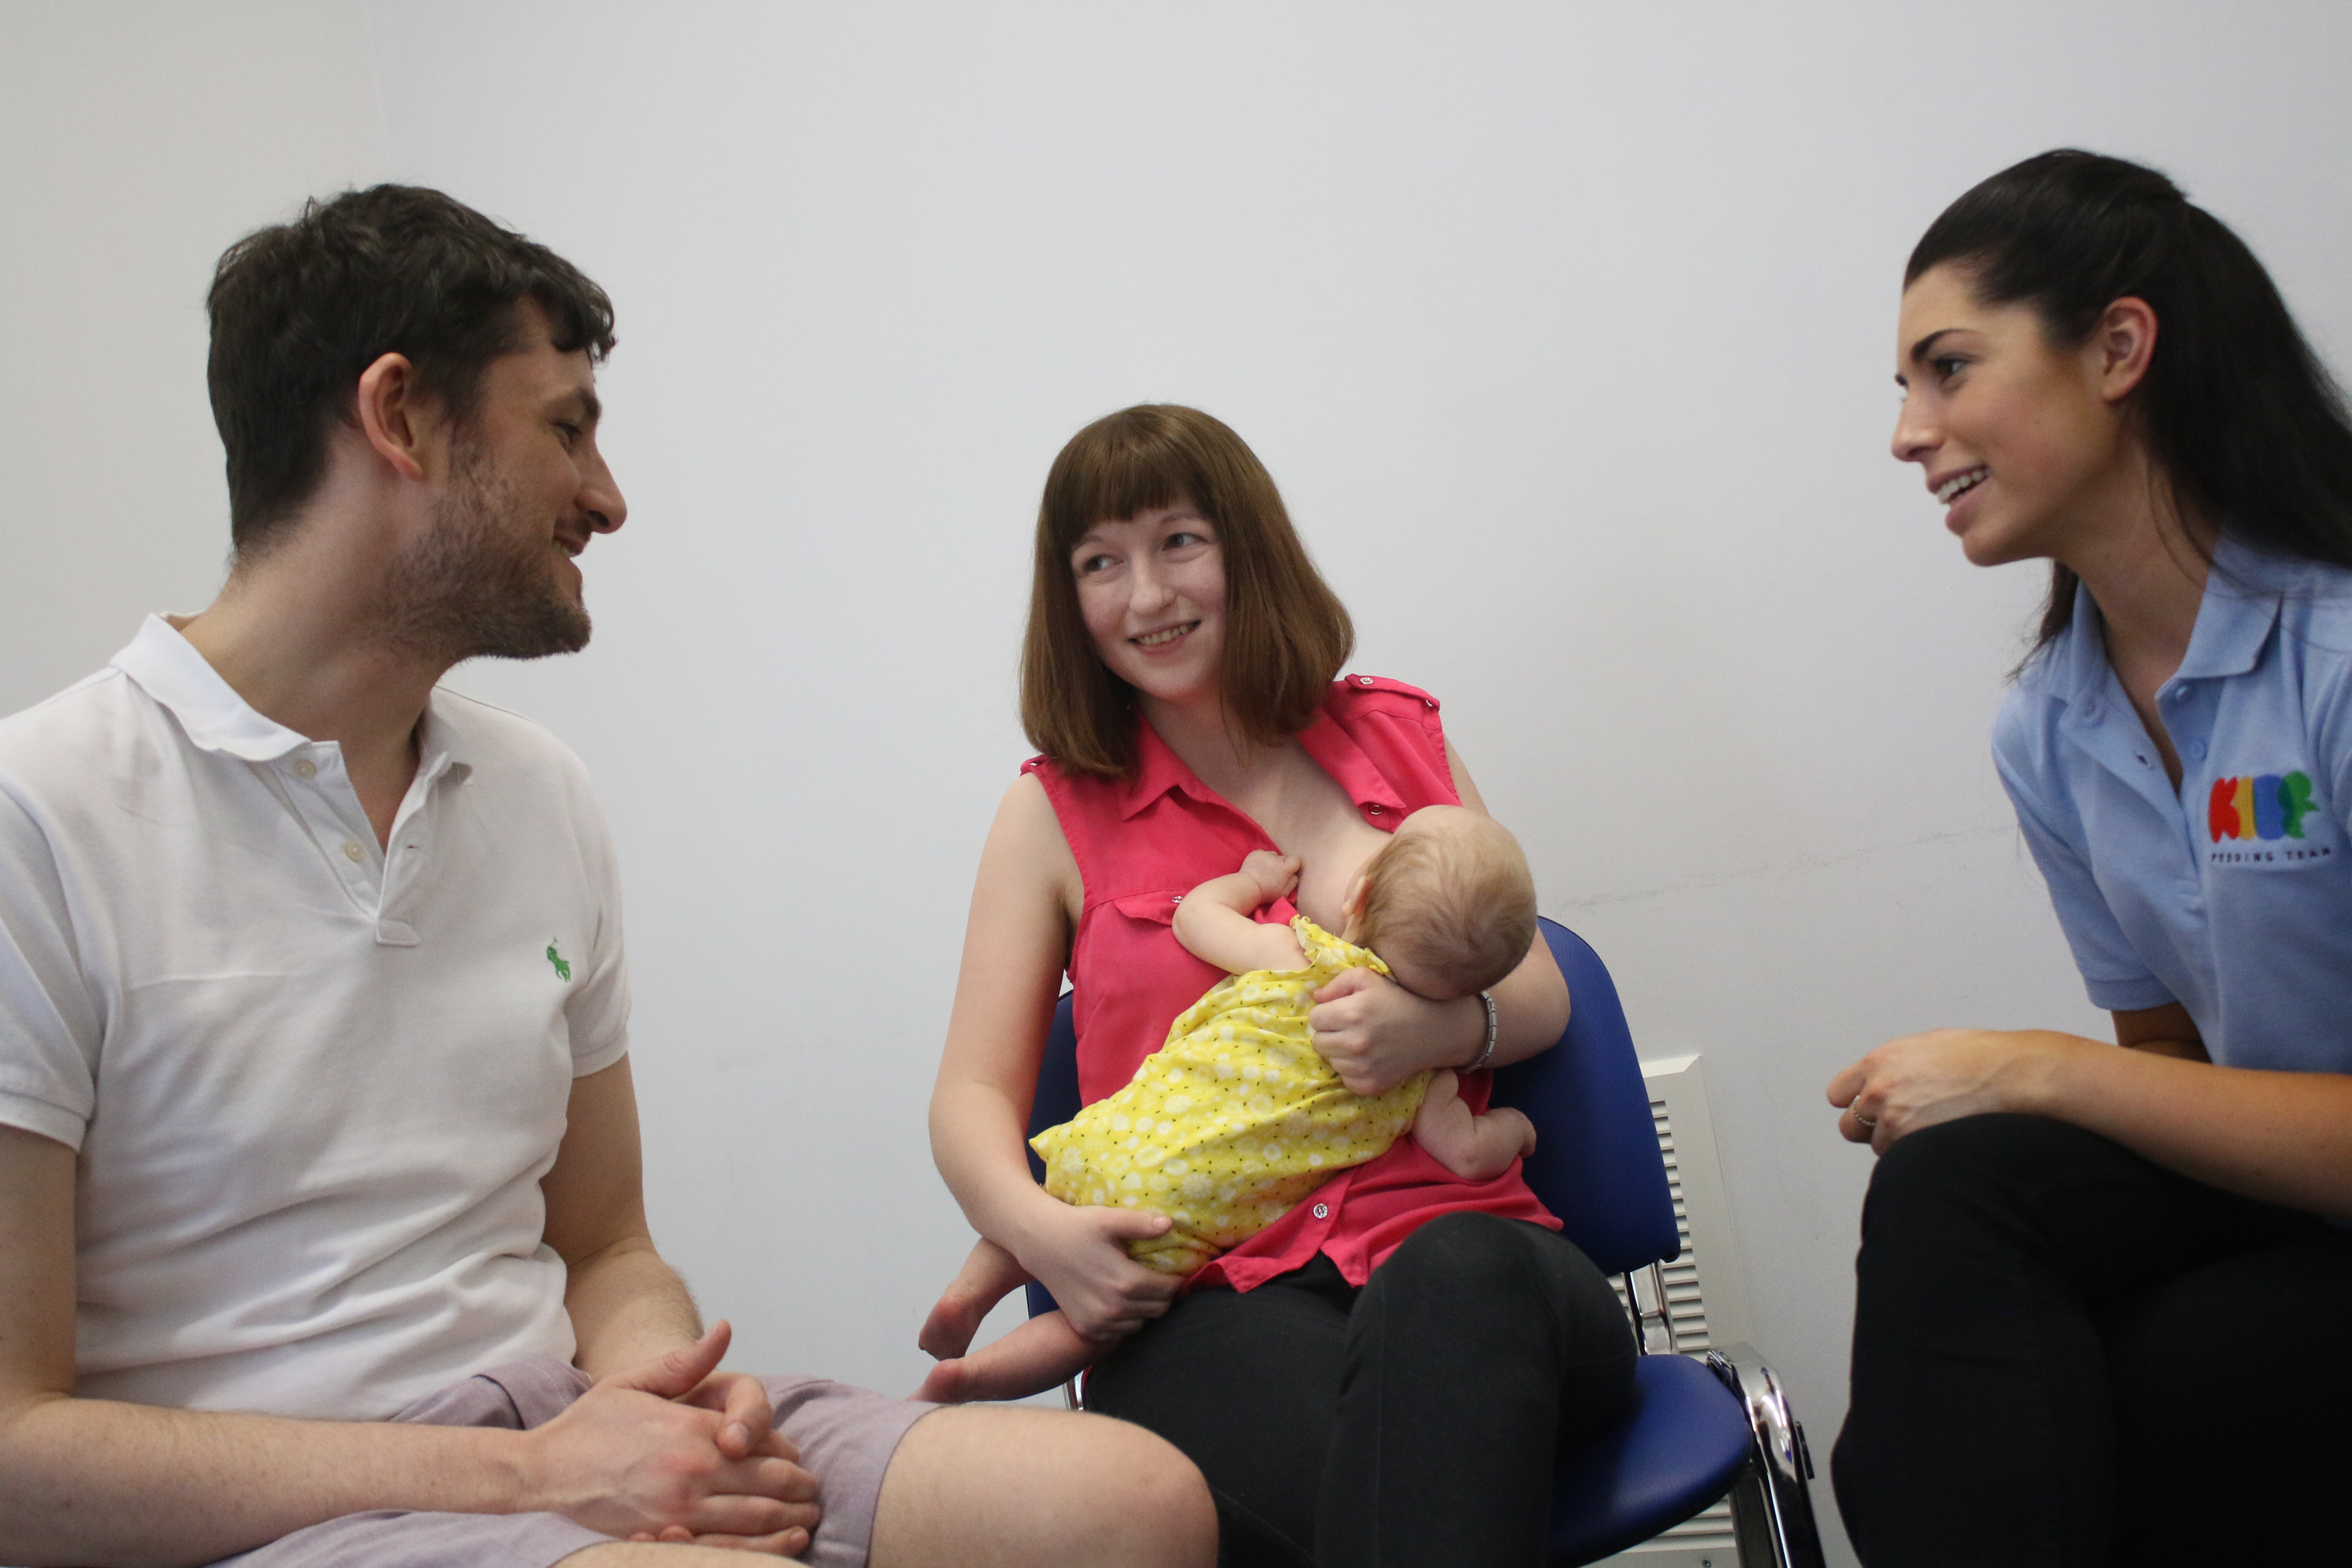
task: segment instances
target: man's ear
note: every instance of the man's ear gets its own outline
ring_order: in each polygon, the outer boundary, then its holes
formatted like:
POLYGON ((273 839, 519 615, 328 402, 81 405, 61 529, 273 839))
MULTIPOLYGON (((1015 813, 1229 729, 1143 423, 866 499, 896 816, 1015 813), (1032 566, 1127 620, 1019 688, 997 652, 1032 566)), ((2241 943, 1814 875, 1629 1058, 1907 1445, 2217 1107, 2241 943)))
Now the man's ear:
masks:
POLYGON ((374 452, 402 476, 415 481, 425 478, 427 448, 438 432, 435 413, 419 395, 415 369, 404 355, 388 353, 380 356, 362 372, 356 388, 355 409, 361 431, 374 452))
POLYGON ((2110 303, 2093 333, 2087 349, 2093 354, 2100 395, 2110 403, 2121 402, 2146 378, 2158 333, 2158 322, 2155 311, 2144 300, 2127 296, 2110 303))

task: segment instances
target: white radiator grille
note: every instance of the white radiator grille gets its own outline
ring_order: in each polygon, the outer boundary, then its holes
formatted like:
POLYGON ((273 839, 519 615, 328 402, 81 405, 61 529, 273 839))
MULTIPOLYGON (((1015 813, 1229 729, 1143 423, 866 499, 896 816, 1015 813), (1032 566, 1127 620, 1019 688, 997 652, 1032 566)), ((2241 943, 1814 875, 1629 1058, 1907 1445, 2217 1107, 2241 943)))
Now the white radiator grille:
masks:
MULTIPOLYGON (((1672 1070, 1680 1063, 1644 1064, 1654 1129, 1667 1172, 1680 1247, 1678 1256, 1662 1268, 1675 1352, 1694 1355, 1712 1348, 1706 1299, 1694 1245, 1689 1199, 1702 1195, 1696 1191, 1686 1194, 1685 1162, 1678 1151, 1665 1081, 1696 1075, 1672 1070), (1652 1072, 1653 1067, 1671 1069, 1664 1073, 1652 1072)), ((1729 1504, 1726 1499, 1651 1540, 1604 1561, 1626 1568, 1740 1568, 1729 1504)), ((1691 1152, 1693 1184, 1719 1201, 1720 1184, 1714 1164, 1711 1139, 1703 1110, 1695 1119, 1699 1124, 1691 1152)), ((1621 1304, 1628 1304, 1622 1279, 1613 1281, 1621 1304)), ((1703 1096, 1701 1083, 1693 1080, 1690 1088, 1703 1096)), ((1695 1069, 1695 1059, 1680 1058, 1695 1069)))

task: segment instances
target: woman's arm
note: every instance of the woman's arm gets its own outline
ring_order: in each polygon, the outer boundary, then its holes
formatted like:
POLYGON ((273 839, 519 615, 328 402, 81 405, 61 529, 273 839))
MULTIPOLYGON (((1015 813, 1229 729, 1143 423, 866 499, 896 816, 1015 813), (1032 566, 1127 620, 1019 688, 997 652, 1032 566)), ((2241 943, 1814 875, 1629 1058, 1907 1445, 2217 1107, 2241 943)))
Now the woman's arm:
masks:
POLYGON ((1025 1158, 1025 1128, 1083 888, 1079 872, 1041 783, 1026 774, 1007 792, 988 837, 974 889, 958 984, 929 1117, 934 1161, 976 1230, 1011 1253, 1050 1290, 1081 1332, 1094 1338, 1115 1337, 1161 1313, 1181 1282, 1131 1261, 1118 1243, 1164 1232, 1166 1216, 1120 1208, 1075 1208, 1047 1195, 1032 1177, 1025 1158))
POLYGON ((2184 1175, 2245 1196, 2337 1217, 2352 1217, 2352 1076, 2258 1070, 2213 1066, 2184 1009, 2173 1006, 2115 1014, 2120 1049, 2085 1037, 2052 1031, 1940 1030, 1888 1042, 1841 1073, 1829 1085, 1830 1102, 1843 1107, 1841 1133, 1882 1152, 1910 1131, 1967 1115, 2011 1110, 2063 1121, 2100 1134, 2184 1175))
MULTIPOLYGON (((1314 1043, 1353 1093, 1380 1095, 1423 1069, 1464 1067, 1484 1048, 1486 1017, 1485 1005, 1475 996, 1432 1003, 1366 970, 1350 970, 1319 991, 1309 1019, 1314 1043)), ((1490 992, 1496 1006, 1497 1041, 1488 1066, 1501 1067, 1533 1056, 1555 1045, 1566 1028, 1571 1006, 1567 985, 1539 931, 1523 962, 1490 992)), ((1465 764, 1448 742, 1445 754, 1463 805, 1487 814, 1465 764)))

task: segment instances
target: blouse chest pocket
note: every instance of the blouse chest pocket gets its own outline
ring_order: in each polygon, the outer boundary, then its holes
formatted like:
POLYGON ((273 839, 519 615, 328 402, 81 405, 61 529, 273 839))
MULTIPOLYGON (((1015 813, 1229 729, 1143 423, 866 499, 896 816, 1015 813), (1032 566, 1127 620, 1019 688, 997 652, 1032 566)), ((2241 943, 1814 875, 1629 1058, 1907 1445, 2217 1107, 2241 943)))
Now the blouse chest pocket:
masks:
POLYGON ((1165 889, 1157 891, 1137 893, 1107 900, 1120 915, 1136 921, 1167 926, 1171 925, 1185 894, 1182 889, 1165 889))

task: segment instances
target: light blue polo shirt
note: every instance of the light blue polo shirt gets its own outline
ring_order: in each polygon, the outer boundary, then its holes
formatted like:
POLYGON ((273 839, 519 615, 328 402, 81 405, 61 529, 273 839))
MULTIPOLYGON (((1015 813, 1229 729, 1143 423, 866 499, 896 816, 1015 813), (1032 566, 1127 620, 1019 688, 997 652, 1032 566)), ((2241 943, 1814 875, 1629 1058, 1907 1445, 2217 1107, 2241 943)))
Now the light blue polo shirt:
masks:
POLYGON ((2119 1011, 2179 1002, 2197 1023, 2213 1061, 2237 1067, 2352 1073, 2352 571, 2262 553, 2225 537, 2218 549, 2186 658, 2156 699, 2184 769, 2179 795, 2104 653, 2099 611, 2086 589, 2078 592, 2070 630, 2034 658, 2007 700, 1995 726, 1994 758, 2095 1005, 2119 1011))

